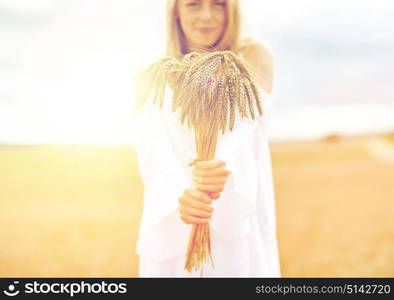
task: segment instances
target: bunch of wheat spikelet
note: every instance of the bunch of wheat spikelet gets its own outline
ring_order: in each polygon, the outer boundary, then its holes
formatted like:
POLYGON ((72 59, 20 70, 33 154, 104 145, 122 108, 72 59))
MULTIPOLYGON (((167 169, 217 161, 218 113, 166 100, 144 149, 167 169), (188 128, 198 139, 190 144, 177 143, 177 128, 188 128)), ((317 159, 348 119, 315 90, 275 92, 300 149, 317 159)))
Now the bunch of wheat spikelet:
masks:
MULTIPOLYGON (((181 110, 181 124, 186 120, 189 128, 194 128, 196 145, 197 161, 214 159, 218 134, 220 130, 224 133, 226 128, 233 129, 235 120, 236 110, 238 110, 240 117, 249 117, 255 120, 255 106, 261 116, 263 113, 260 95, 250 68, 244 60, 231 51, 216 51, 214 52, 190 52, 179 59, 167 56, 154 63, 144 70, 140 75, 137 93, 137 109, 139 109, 153 93, 153 102, 159 104, 162 108, 167 83, 173 90, 172 111, 181 110)), ((188 244, 185 269, 190 271, 202 268, 209 257, 213 267, 213 262, 211 254, 210 231, 209 224, 193 224, 188 244)))

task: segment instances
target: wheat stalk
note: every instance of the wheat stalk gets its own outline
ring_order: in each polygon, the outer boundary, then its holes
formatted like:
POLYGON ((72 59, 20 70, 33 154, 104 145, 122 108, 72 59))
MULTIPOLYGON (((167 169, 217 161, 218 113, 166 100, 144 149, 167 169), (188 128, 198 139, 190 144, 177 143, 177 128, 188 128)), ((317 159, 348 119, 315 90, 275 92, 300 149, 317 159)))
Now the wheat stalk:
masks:
MULTIPOLYGON (((194 128, 197 157, 197 161, 214 159, 219 130, 224 134, 227 129, 233 130, 235 123, 235 118, 237 109, 241 117, 248 117, 247 111, 249 111, 250 118, 255 119, 255 105, 260 116, 263 114, 261 99, 250 68, 244 60, 231 51, 217 51, 209 53, 191 52, 178 59, 167 56, 155 62, 141 73, 137 94, 139 110, 153 92, 153 103, 157 103, 162 107, 165 94, 165 90, 167 83, 173 90, 172 111, 180 110, 180 120, 182 124, 186 121, 189 128, 194 128)), ((185 269, 190 272, 194 269, 202 269, 204 264, 209 260, 214 266, 211 253, 210 228, 209 224, 193 224, 187 247, 185 269)), ((209 196, 211 192, 206 192, 209 196)))

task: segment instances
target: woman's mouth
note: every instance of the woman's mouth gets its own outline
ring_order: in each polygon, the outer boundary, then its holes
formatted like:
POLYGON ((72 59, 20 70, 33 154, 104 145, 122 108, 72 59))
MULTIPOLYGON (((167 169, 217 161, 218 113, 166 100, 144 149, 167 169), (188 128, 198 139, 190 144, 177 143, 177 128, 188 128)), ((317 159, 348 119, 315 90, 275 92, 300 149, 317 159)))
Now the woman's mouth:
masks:
POLYGON ((204 34, 211 33, 216 30, 214 29, 216 28, 197 28, 198 31, 204 34))

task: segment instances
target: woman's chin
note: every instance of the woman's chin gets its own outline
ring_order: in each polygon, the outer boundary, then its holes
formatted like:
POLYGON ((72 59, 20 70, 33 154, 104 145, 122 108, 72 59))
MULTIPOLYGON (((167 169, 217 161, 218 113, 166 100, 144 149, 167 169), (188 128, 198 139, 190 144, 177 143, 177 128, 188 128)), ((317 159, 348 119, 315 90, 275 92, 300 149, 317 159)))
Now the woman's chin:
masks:
POLYGON ((197 51, 197 52, 206 50, 210 50, 212 47, 214 43, 214 42, 208 44, 207 43, 195 45, 192 47, 191 48, 192 51, 197 51))

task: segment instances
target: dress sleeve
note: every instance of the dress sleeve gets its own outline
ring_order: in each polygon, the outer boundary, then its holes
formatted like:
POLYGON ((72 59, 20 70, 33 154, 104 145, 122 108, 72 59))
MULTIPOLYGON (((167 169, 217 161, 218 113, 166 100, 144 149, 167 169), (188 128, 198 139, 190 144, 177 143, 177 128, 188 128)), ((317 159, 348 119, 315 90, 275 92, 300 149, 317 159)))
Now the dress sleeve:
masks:
POLYGON ((136 137, 135 146, 137 154, 137 164, 144 187, 144 193, 143 210, 136 250, 138 254, 148 258, 160 260, 172 257, 186 251, 190 227, 181 220, 178 209, 178 200, 186 188, 191 187, 191 175, 186 170, 184 163, 185 158, 179 157, 175 148, 173 132, 171 128, 173 119, 168 109, 161 109, 158 105, 146 103, 136 117, 136 137))

